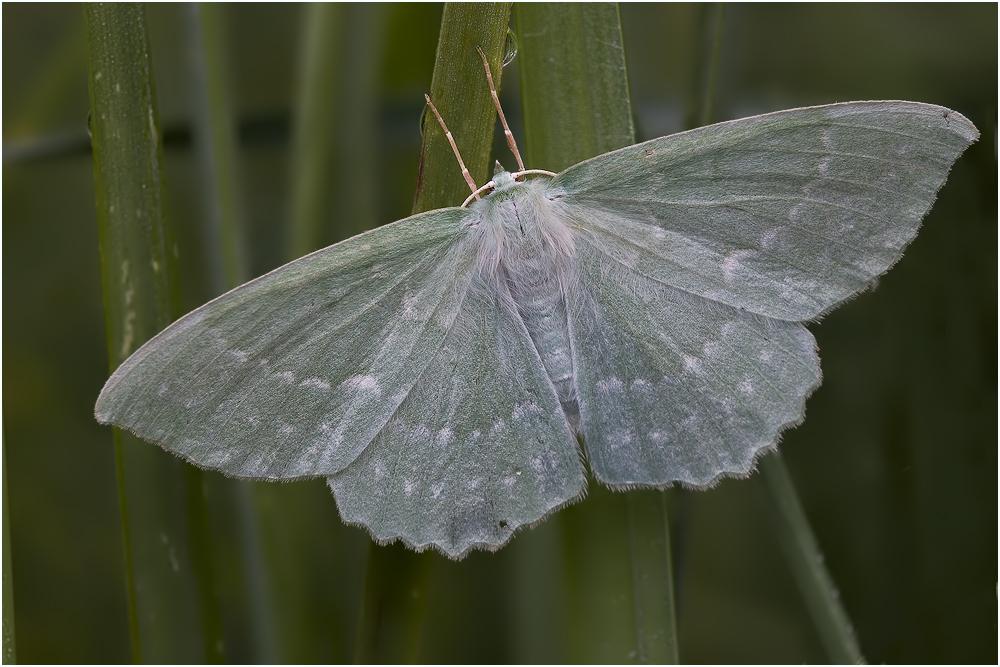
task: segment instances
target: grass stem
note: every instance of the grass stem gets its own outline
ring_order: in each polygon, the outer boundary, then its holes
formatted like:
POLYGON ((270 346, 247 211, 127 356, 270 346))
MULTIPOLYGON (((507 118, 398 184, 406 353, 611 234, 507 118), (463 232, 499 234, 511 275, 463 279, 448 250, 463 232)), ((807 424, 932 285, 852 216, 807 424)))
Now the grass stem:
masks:
POLYGON ((865 662, 851 623, 841 601, 838 590, 826 566, 825 562, 780 452, 774 452, 762 457, 758 465, 770 514, 782 550, 830 661, 835 664, 861 664, 865 662))
MULTIPOLYGON (((137 4, 92 4, 84 5, 88 55, 88 75, 95 189, 109 362, 112 371, 144 342, 180 315, 182 308, 176 261, 177 249, 168 215, 152 60, 144 6, 137 4)), ((156 662, 213 662, 222 659, 219 611, 212 582, 212 557, 202 534, 206 519, 200 471, 154 446, 116 429, 114 433, 116 468, 121 514, 133 660, 156 662)))

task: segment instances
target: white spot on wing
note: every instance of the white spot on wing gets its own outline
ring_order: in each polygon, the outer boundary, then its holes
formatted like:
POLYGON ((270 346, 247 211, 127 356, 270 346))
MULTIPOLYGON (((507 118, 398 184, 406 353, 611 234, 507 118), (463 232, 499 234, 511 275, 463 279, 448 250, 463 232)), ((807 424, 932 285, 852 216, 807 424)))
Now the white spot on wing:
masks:
POLYGON ((309 378, 300 383, 300 386, 310 387, 322 390, 329 390, 331 385, 327 382, 319 378, 313 377, 314 378, 309 378))
POLYGON ((731 282, 735 276, 736 272, 744 268, 741 263, 741 261, 756 254, 756 251, 748 250, 734 250, 728 254, 721 264, 723 275, 726 282, 731 282))
POLYGON ((380 393, 381 389, 377 380, 375 377, 367 375, 355 375, 344 382, 344 385, 348 388, 376 393, 380 393))
POLYGON ((431 486, 432 496, 433 498, 437 499, 441 493, 443 489, 444 485, 443 483, 439 483, 431 486))
POLYGON ((522 403, 515 406, 512 413, 512 419, 516 421, 530 414, 538 414, 542 412, 541 408, 537 404, 529 402, 522 403))
POLYGON ((283 371, 275 374, 275 377, 282 379, 290 384, 295 382, 294 374, 290 371, 283 371))
POLYGON ((685 371, 696 375, 701 372, 701 363, 699 359, 692 356, 686 355, 683 357, 684 369, 685 371))
POLYGON ((743 393, 747 395, 753 394, 754 390, 752 382, 748 379, 746 379, 739 385, 739 390, 743 393))
POLYGON ((415 481, 407 479, 408 480, 404 480, 404 492, 406 496, 410 496, 416 487, 415 481))
POLYGON ((617 377, 612 377, 605 380, 598 381, 595 386, 598 392, 605 394, 620 393, 623 389, 623 384, 617 377))
POLYGON ((407 294, 403 299, 402 303, 403 307, 402 315, 404 319, 414 321, 421 321, 427 318, 425 315, 419 311, 417 307, 419 304, 418 298, 412 294, 407 294))
POLYGON ((765 231, 761 238, 760 243, 762 249, 770 249, 773 245, 779 234, 783 230, 780 227, 774 228, 765 231))

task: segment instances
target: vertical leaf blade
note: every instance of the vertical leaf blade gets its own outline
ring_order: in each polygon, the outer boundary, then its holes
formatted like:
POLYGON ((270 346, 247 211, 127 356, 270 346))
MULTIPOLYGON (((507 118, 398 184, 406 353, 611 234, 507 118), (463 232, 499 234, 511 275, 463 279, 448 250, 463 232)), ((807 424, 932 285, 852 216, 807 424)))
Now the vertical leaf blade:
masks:
MULTIPOLYGON (((211 2, 186 5, 190 76, 192 91, 195 144, 202 190, 205 275, 209 294, 213 298, 249 279, 248 252, 238 154, 238 141, 230 87, 232 69, 228 57, 227 23, 229 7, 211 2)), ((253 500, 255 484, 249 481, 228 479, 217 473, 204 473, 204 485, 210 523, 205 545, 210 547, 214 562, 214 584, 217 588, 228 661, 277 662, 271 583, 263 556, 259 526, 260 518, 253 500)))
MULTIPOLYGON (((448 2, 444 9, 430 95, 456 141, 467 166, 478 184, 485 183, 496 115, 477 48, 482 48, 490 63, 495 84, 500 85, 503 50, 510 12, 510 3, 469 4, 448 2)), ((412 553, 398 544, 381 548, 374 543, 370 546, 354 661, 361 663, 414 662, 418 657, 421 622, 428 592, 427 583, 435 553, 412 553)), ((469 192, 448 142, 432 116, 428 115, 425 120, 421 161, 413 213, 461 204, 469 192)))
POLYGON ((11 555, 12 551, 9 520, 10 508, 7 479, 8 471, 4 438, 0 431, 0 442, 2 446, 3 468, 2 475, 3 529, 2 565, 3 607, 2 630, 2 663, 7 664, 17 664, 15 627, 13 584, 11 555))
POLYGON ((590 157, 632 144, 635 140, 621 26, 617 5, 613 3, 578 4, 546 3, 518 3, 516 7, 526 158, 528 167, 558 171, 590 157))
MULTIPOLYGON (((109 359, 112 371, 145 341, 180 315, 181 306, 176 265, 177 250, 167 216, 153 72, 144 9, 137 4, 89 4, 84 7, 88 45, 88 73, 95 183, 109 359)), ((156 662, 216 662, 222 658, 220 619, 212 598, 211 563, 204 538, 207 524, 200 472, 161 450, 115 428, 115 454, 124 539, 127 585, 134 660, 156 662)))
POLYGON ((828 656, 833 664, 863 664, 865 661, 849 618, 840 599, 838 589, 825 565, 823 556, 779 451, 765 455, 758 463, 768 508, 781 548, 828 656))
MULTIPOLYGON (((430 94, 431 99, 447 124, 476 186, 482 186, 487 180, 496 113, 486 82, 484 69, 476 48, 481 48, 487 56, 496 86, 501 86, 503 49, 510 15, 510 3, 471 4, 461 3, 446 3, 444 11, 430 94)), ((424 140, 413 213, 460 204, 470 193, 448 141, 432 115, 427 114, 424 124, 424 140)))
MULTIPOLYGON (((630 493, 624 500, 604 493, 593 493, 583 505, 564 510, 563 524, 567 545, 569 586, 574 602, 567 609, 571 635, 570 648, 572 660, 678 662, 667 517, 663 493, 630 493), (609 542, 596 525, 602 523, 615 532, 627 525, 627 534, 609 542), (630 602, 632 611, 630 624, 621 610, 630 602), (606 558, 594 559, 587 555, 606 551, 606 558)), ((635 138, 620 17, 616 4, 518 3, 515 10, 520 51, 520 72, 527 167, 558 171, 583 160, 634 143, 635 138)))

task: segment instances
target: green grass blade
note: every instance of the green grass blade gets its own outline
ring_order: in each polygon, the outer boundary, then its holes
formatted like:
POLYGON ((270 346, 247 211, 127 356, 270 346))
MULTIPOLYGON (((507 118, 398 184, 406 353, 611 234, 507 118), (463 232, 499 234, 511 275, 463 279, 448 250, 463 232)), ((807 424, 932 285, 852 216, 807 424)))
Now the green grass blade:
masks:
POLYGON ((626 496, 631 564, 634 617, 637 659, 640 664, 679 664, 675 613, 673 575, 669 527, 665 493, 661 491, 631 491, 626 496))
POLYGON ((865 662, 851 623, 839 597, 839 592, 824 563, 824 559, 780 453, 776 451, 763 457, 758 464, 765 493, 770 516, 775 527, 779 542, 793 576, 829 658, 833 664, 861 664, 865 662))
MULTIPOLYGON (((510 13, 510 3, 475 4, 446 3, 443 15, 433 76, 429 96, 448 126, 471 176, 479 187, 488 182, 489 164, 496 114, 486 81, 484 67, 475 48, 480 47, 488 57, 495 85, 499 87, 502 79, 501 62, 510 13)), ((425 115, 423 129, 424 137, 413 213, 461 204, 470 193, 448 141, 433 115, 429 112, 425 115)))
MULTIPOLYGON (((201 176, 204 216, 202 227, 205 239, 204 260, 209 296, 215 297, 249 279, 248 253, 238 154, 238 141, 231 101, 230 85, 232 69, 228 60, 227 7, 213 3, 198 3, 187 6, 196 152, 201 176)), ((220 601, 233 640, 245 634, 249 637, 232 648, 230 659, 251 659, 268 663, 277 661, 271 583, 262 551, 260 522, 253 496, 255 485, 248 481, 228 479, 219 474, 207 473, 204 481, 209 503, 211 546, 220 601)))
MULTIPOLYGON (((477 48, 482 48, 491 64, 494 81, 499 87, 501 77, 500 66, 510 13, 510 3, 480 4, 445 4, 430 94, 432 100, 447 123, 477 184, 485 183, 496 115, 477 48)), ((357 663, 413 662, 418 656, 421 621, 426 601, 428 575, 436 553, 415 554, 399 545, 384 548, 373 544, 369 550, 355 655, 357 663)), ((417 192, 413 212, 460 205, 469 192, 447 140, 432 115, 425 117, 424 138, 417 192)))
POLYGON ((378 153, 371 148, 376 145, 376 129, 382 48, 386 10, 379 4, 336 4, 317 3, 306 5, 303 18, 303 46, 300 56, 298 89, 294 123, 293 170, 289 244, 289 258, 293 259, 371 228, 376 224, 378 153))
POLYGON ((311 3, 304 8, 302 25, 304 36, 300 59, 297 104, 295 111, 292 168, 292 205, 288 257, 293 258, 302 256, 322 246, 323 228, 328 210, 328 190, 334 182, 331 142, 336 129, 336 111, 338 107, 340 78, 342 67, 339 35, 346 6, 338 3, 311 3))
POLYGON ((192 45, 194 65, 192 74, 198 79, 195 86, 195 118, 196 138, 208 217, 204 226, 210 238, 207 248, 211 293, 216 295, 238 286, 249 278, 247 253, 236 156, 238 139, 231 107, 229 90, 230 72, 227 61, 227 42, 225 32, 225 7, 215 3, 201 3, 191 7, 192 45))
POLYGON ((635 139, 620 19, 616 5, 608 3, 590 4, 525 3, 516 5, 516 15, 526 159, 529 168, 559 171, 584 159, 634 143, 635 139))
MULTIPOLYGON (((89 4, 84 7, 88 46, 88 71, 95 184, 110 369, 114 369, 141 344, 180 315, 181 305, 176 266, 176 247, 165 209, 166 199, 150 49, 143 6, 133 4, 89 4)), ((156 447, 114 429, 115 454, 125 554, 128 603, 134 660, 154 662, 215 662, 221 660, 221 622, 213 597, 211 557, 206 548, 207 519, 200 472, 156 447)))
MULTIPOLYGON (((571 602, 566 610, 571 634, 571 660, 619 662, 628 659, 643 662, 678 662, 668 527, 663 492, 628 493, 624 498, 593 489, 585 504, 564 511, 564 533, 567 545, 567 565, 571 602), (631 604, 632 614, 622 613, 622 604, 631 604)), ((620 18, 616 4, 571 4, 527 3, 515 5, 527 167, 558 171, 587 158, 634 143, 635 139, 620 18)))
POLYGON ((8 469, 4 439, 0 431, 0 444, 2 444, 3 470, 2 486, 3 516, 2 578, 3 594, 2 643, 2 663, 7 664, 17 664, 17 659, 15 635, 15 623, 11 547, 10 524, 9 519, 10 509, 7 480, 8 476, 8 469))
POLYGON ((429 575, 435 554, 429 553, 414 554, 400 544, 380 546, 372 542, 369 547, 363 599, 355 648, 355 664, 367 664, 416 663, 420 644, 421 622, 426 605, 429 575))
POLYGON ((705 3, 696 6, 699 37, 694 75, 691 79, 692 84, 685 116, 685 128, 692 128, 711 124, 713 118, 722 40, 722 34, 725 18, 725 3, 705 3))
MULTIPOLYGON (((828 656, 833 664, 861 664, 865 661, 849 618, 839 598, 839 593, 829 572, 825 567, 823 557, 780 452, 776 451, 763 457, 758 465, 761 480, 766 492, 768 513, 793 577, 828 656)), ((698 100, 696 110, 692 115, 702 125, 709 125, 712 120, 725 11, 724 3, 701 6, 703 46, 701 52, 700 91, 693 96, 698 100)))

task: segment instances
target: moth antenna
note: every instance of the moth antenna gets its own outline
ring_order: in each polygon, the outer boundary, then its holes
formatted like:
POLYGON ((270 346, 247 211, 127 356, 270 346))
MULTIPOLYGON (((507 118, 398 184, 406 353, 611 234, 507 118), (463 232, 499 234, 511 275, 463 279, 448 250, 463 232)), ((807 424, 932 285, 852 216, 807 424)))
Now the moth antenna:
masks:
POLYGON ((476 190, 465 200, 461 206, 463 208, 471 202, 473 198, 480 199, 479 194, 488 190, 495 187, 495 182, 491 180, 481 187, 476 190))
POLYGON ((442 117, 432 102, 428 94, 425 94, 425 99, 427 104, 435 116, 443 130, 453 150, 461 169, 463 176, 470 188, 475 198, 479 199, 478 191, 477 187, 468 170, 462 158, 451 133, 448 129, 442 117))
POLYGON ((508 145, 516 159, 519 172, 525 172, 525 166, 519 153, 515 141, 505 118, 492 77, 490 67, 486 56, 481 48, 477 46, 477 50, 483 61, 489 86, 493 100, 498 112, 505 134, 508 145))

